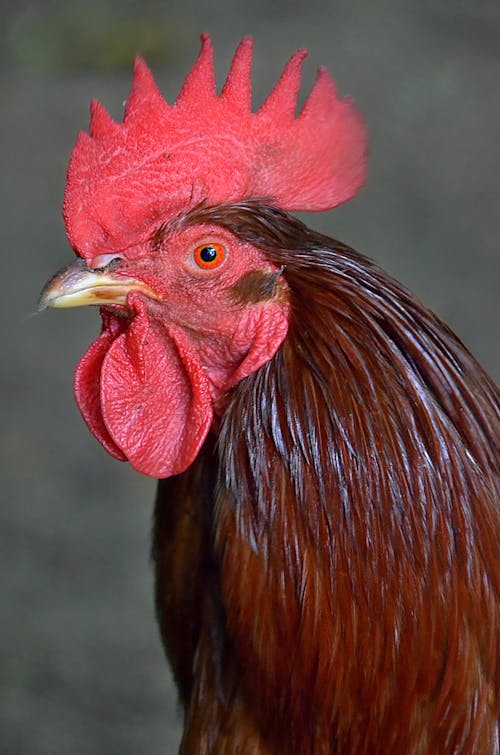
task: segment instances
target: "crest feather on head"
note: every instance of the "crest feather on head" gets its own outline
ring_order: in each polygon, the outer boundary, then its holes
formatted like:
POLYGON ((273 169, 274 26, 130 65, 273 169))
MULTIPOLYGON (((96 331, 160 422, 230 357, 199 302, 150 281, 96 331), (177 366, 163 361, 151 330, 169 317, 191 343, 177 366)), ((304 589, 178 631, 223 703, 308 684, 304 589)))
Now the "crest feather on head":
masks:
POLYGON ((221 94, 217 94, 214 73, 212 44, 208 35, 202 35, 201 51, 174 104, 170 106, 159 91, 145 62, 138 57, 122 124, 115 122, 99 102, 92 101, 89 134, 80 133, 70 160, 64 206, 64 215, 70 241, 80 255, 91 258, 105 248, 124 249, 151 233, 151 224, 163 222, 203 200, 212 204, 259 197, 286 210, 319 211, 329 209, 351 198, 359 189, 366 176, 367 135, 361 117, 350 99, 340 99, 329 73, 322 67, 301 112, 296 116, 302 62, 307 53, 302 49, 293 55, 267 99, 254 114, 251 107, 252 39, 244 38, 237 49, 221 94))

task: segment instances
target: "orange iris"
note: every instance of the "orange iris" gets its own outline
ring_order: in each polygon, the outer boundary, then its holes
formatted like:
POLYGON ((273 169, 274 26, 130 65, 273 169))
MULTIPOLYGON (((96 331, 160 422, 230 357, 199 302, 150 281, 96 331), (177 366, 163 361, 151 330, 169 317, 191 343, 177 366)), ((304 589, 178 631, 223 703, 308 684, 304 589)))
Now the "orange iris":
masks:
POLYGON ((213 243, 205 243, 195 248, 194 253, 194 260, 198 266, 204 269, 213 269, 219 266, 223 262, 225 255, 225 250, 223 244, 213 243))

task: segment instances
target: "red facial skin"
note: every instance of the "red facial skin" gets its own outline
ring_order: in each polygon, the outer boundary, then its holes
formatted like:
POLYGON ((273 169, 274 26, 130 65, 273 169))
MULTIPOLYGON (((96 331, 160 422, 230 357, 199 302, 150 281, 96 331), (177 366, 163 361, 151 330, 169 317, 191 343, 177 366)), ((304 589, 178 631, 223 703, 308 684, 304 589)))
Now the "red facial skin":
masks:
POLYGON ((161 304, 134 292, 128 296, 127 313, 111 308, 103 315, 104 331, 80 362, 75 379, 76 398, 88 426, 109 452, 146 474, 163 477, 184 471, 191 464, 212 423, 213 413, 221 412, 231 387, 269 360, 280 346, 287 332, 286 284, 281 280, 275 295, 258 299, 235 296, 231 289, 249 272, 277 270, 254 247, 240 242, 218 227, 190 227, 177 223, 160 245, 149 242, 159 224, 190 213, 197 206, 233 203, 261 197, 285 210, 326 210, 355 196, 366 176, 367 131, 351 99, 342 99, 327 71, 321 68, 300 112, 297 105, 304 49, 292 55, 275 87, 255 113, 252 109, 252 39, 245 38, 237 49, 220 95, 215 83, 211 38, 203 34, 200 53, 174 104, 166 103, 145 63, 138 58, 122 124, 114 121, 100 103, 92 102, 89 132, 79 134, 69 165, 63 212, 70 244, 92 269, 115 252, 122 260, 112 271, 144 282, 163 298, 161 304), (202 269, 195 264, 192 252, 204 242, 225 245, 225 259, 218 268, 202 269), (123 314, 132 319, 129 325, 123 323, 123 314))
POLYGON ((80 361, 75 376, 75 395, 82 414, 91 431, 108 451, 117 458, 128 461, 140 472, 159 478, 181 473, 188 468, 196 456, 213 422, 214 415, 222 411, 230 388, 268 361, 276 352, 286 335, 288 324, 288 304, 284 292, 285 284, 280 280, 280 294, 255 303, 242 301, 233 289, 247 274, 257 271, 272 274, 276 270, 255 247, 241 242, 228 232, 216 226, 183 227, 179 225, 158 244, 147 243, 142 250, 134 249, 133 259, 124 258, 115 264, 112 275, 130 277, 144 282, 160 296, 162 301, 154 301, 135 291, 128 295, 127 306, 103 308, 103 331, 80 361), (195 259, 195 249, 204 244, 219 244, 226 252, 220 265, 207 269, 201 268, 195 259))

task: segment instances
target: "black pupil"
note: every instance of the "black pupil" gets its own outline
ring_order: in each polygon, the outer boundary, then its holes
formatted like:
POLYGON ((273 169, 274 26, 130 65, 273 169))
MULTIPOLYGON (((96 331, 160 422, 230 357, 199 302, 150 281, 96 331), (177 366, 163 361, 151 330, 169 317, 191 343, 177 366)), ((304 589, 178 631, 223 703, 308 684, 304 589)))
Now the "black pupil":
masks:
POLYGON ((215 247, 210 245, 207 245, 201 249, 200 253, 200 257, 203 262, 207 263, 211 263, 216 259, 217 255, 217 251, 215 247))

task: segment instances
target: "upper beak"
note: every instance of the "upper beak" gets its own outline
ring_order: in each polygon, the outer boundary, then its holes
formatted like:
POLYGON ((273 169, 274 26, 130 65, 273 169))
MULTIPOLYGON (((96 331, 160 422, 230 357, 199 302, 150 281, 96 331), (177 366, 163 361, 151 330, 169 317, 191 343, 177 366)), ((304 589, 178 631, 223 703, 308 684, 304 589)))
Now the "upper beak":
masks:
POLYGON ((41 293, 39 301, 39 311, 49 307, 60 308, 93 305, 118 304, 125 305, 128 293, 136 291, 156 300, 160 300, 160 296, 140 280, 119 276, 105 270, 92 270, 87 267, 83 259, 78 258, 75 262, 57 273, 47 283, 41 293))

